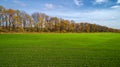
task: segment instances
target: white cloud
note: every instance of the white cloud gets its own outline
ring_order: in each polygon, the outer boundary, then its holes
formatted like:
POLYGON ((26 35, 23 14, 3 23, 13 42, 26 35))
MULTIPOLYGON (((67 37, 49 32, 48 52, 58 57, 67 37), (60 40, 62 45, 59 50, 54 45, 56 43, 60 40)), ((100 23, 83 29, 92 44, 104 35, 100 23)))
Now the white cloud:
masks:
POLYGON ((82 2, 81 0, 80 0, 74 0, 75 5, 79 6, 84 4, 82 2))
POLYGON ((95 4, 101 4, 109 1, 107 0, 95 0, 95 4))
POLYGON ((111 8, 120 8, 120 6, 118 5, 114 5, 116 6, 112 6, 111 8))
POLYGON ((26 4, 22 2, 17 0, 13 0, 14 3, 24 7, 26 6, 26 4))
POLYGON ((119 16, 120 18, 120 12, 119 14, 120 9, 114 9, 110 10, 109 8, 109 10, 105 9, 103 10, 98 10, 84 11, 85 12, 81 11, 62 11, 64 12, 58 11, 52 11, 54 12, 45 11, 46 14, 51 16, 55 16, 66 19, 71 20, 75 20, 77 22, 88 22, 102 25, 107 26, 112 28, 116 28, 120 29, 120 21, 119 16))
POLYGON ((54 9, 56 6, 50 3, 46 3, 45 5, 45 9, 54 9))
POLYGON ((119 5, 120 1, 120 0, 118 0, 117 2, 119 5))
POLYGON ((50 3, 46 3, 44 6, 45 11, 46 10, 50 10, 58 8, 63 8, 63 6, 61 5, 55 5, 50 3))

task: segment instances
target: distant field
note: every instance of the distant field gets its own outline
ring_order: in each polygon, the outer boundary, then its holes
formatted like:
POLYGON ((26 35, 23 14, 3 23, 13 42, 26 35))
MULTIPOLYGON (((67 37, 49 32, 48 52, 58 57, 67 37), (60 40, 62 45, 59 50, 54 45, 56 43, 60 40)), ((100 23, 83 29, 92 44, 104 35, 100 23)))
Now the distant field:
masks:
POLYGON ((51 34, 0 34, 0 67, 40 67, 119 67, 120 65, 120 34, 116 33, 76 33, 61 34, 57 33, 53 33, 51 34))

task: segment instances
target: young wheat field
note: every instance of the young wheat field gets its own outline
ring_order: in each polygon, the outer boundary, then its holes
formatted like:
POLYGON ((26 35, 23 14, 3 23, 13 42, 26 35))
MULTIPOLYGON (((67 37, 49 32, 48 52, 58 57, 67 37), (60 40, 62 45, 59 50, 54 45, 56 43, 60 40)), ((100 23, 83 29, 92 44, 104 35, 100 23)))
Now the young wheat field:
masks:
POLYGON ((42 34, 0 34, 0 67, 119 67, 120 65, 120 34, 118 33, 63 33, 46 33, 42 34))

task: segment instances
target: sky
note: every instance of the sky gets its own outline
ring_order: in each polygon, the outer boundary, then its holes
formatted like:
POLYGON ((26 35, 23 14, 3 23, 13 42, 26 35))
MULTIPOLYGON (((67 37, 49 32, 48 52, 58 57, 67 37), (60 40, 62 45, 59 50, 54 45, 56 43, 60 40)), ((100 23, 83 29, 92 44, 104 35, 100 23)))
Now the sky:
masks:
POLYGON ((31 14, 35 12, 39 12, 44 13, 50 16, 61 18, 69 20, 74 20, 76 22, 88 22, 94 24, 94 23, 97 24, 110 27, 113 28, 115 28, 120 29, 120 0, 0 0, 0 5, 4 6, 4 7, 9 9, 10 8, 17 10, 18 9, 22 11, 26 11, 27 13, 31 14))

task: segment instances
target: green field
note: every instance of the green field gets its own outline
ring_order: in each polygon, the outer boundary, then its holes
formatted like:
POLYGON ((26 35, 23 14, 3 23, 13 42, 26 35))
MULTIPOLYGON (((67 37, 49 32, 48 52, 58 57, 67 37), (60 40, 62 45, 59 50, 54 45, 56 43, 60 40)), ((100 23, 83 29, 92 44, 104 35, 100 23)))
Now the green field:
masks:
POLYGON ((47 34, 0 34, 0 67, 119 67, 120 65, 120 34, 116 33, 68 33, 64 34, 56 33, 49 34, 45 33, 47 34))

